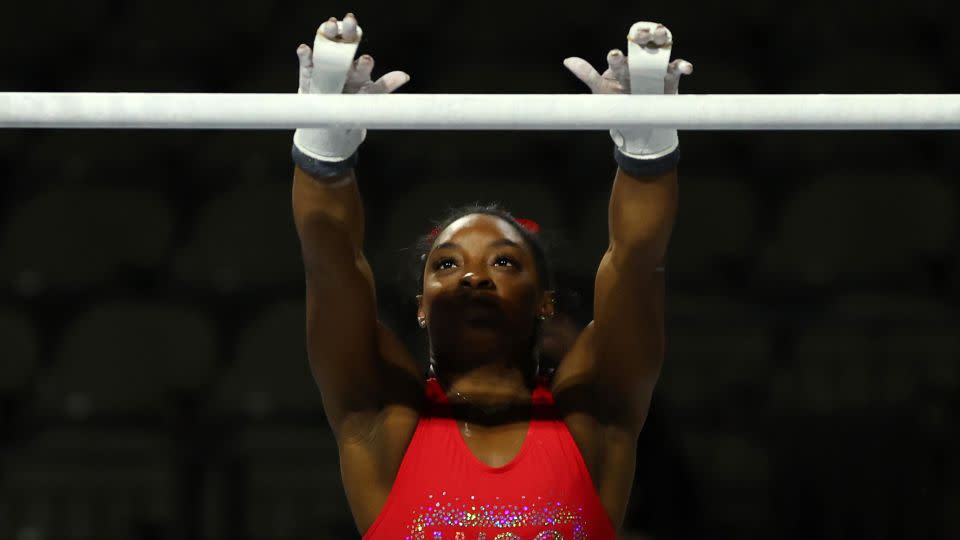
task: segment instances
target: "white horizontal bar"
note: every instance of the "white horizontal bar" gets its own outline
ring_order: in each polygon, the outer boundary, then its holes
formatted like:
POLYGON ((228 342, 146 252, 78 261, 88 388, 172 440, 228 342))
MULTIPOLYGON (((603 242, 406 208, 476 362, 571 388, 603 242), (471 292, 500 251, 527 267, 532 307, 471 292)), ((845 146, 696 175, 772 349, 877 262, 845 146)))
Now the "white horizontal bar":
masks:
POLYGON ((0 128, 164 128, 187 129, 287 129, 326 125, 359 126, 376 129, 511 130, 597 130, 638 125, 697 130, 929 130, 960 129, 960 94, 769 95, 700 95, 654 96, 567 94, 429 94, 351 95, 147 93, 0 93, 0 128))

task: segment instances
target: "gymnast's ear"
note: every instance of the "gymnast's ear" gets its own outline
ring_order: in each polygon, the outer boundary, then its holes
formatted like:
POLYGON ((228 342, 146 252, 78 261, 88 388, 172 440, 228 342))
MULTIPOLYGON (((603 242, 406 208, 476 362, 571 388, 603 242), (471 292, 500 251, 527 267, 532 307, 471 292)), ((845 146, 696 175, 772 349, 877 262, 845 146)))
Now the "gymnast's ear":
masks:
POLYGON ((418 308, 417 309, 417 315, 418 319, 425 318, 425 314, 423 308, 423 294, 419 294, 415 296, 418 308))
POLYGON ((538 316, 547 319, 551 318, 555 315, 556 297, 556 292, 553 290, 547 290, 542 293, 540 304, 538 308, 538 316))

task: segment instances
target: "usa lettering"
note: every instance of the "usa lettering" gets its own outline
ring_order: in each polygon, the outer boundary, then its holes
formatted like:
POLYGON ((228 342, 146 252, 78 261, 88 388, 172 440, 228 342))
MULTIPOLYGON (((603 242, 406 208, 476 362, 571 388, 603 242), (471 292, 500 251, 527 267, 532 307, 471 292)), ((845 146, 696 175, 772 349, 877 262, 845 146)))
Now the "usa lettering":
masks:
MULTIPOLYGON (((500 533, 494 536, 488 536, 486 532, 471 533, 467 533, 460 531, 456 531, 452 537, 446 536, 440 531, 433 531, 432 534, 415 536, 415 540, 516 540, 525 540, 520 535, 510 532, 500 533)), ((565 540, 565 538, 559 531, 553 530, 543 530, 531 538, 534 540, 565 540)), ((529 536, 527 540, 531 540, 529 536)))

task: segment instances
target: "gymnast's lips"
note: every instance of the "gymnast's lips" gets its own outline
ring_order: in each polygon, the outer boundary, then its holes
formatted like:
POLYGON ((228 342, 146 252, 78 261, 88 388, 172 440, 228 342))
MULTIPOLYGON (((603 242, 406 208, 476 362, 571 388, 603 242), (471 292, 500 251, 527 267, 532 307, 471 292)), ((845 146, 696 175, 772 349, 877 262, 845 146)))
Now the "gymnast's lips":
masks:
POLYGON ((485 293, 461 293, 455 296, 459 307, 471 314, 480 313, 501 312, 501 305, 499 299, 495 294, 485 293))

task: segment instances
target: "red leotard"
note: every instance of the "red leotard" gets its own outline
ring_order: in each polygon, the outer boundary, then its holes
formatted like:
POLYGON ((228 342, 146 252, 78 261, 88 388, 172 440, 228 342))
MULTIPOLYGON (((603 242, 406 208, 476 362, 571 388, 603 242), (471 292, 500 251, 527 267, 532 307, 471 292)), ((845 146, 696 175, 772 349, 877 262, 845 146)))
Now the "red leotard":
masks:
POLYGON ((364 535, 363 540, 614 540, 615 532, 596 492, 582 456, 564 422, 555 413, 553 396, 544 384, 539 384, 532 393, 533 411, 528 432, 520 450, 512 461, 501 467, 491 467, 481 462, 468 448, 453 417, 445 393, 435 378, 429 378, 426 387, 427 404, 404 456, 392 489, 380 514, 364 535))

